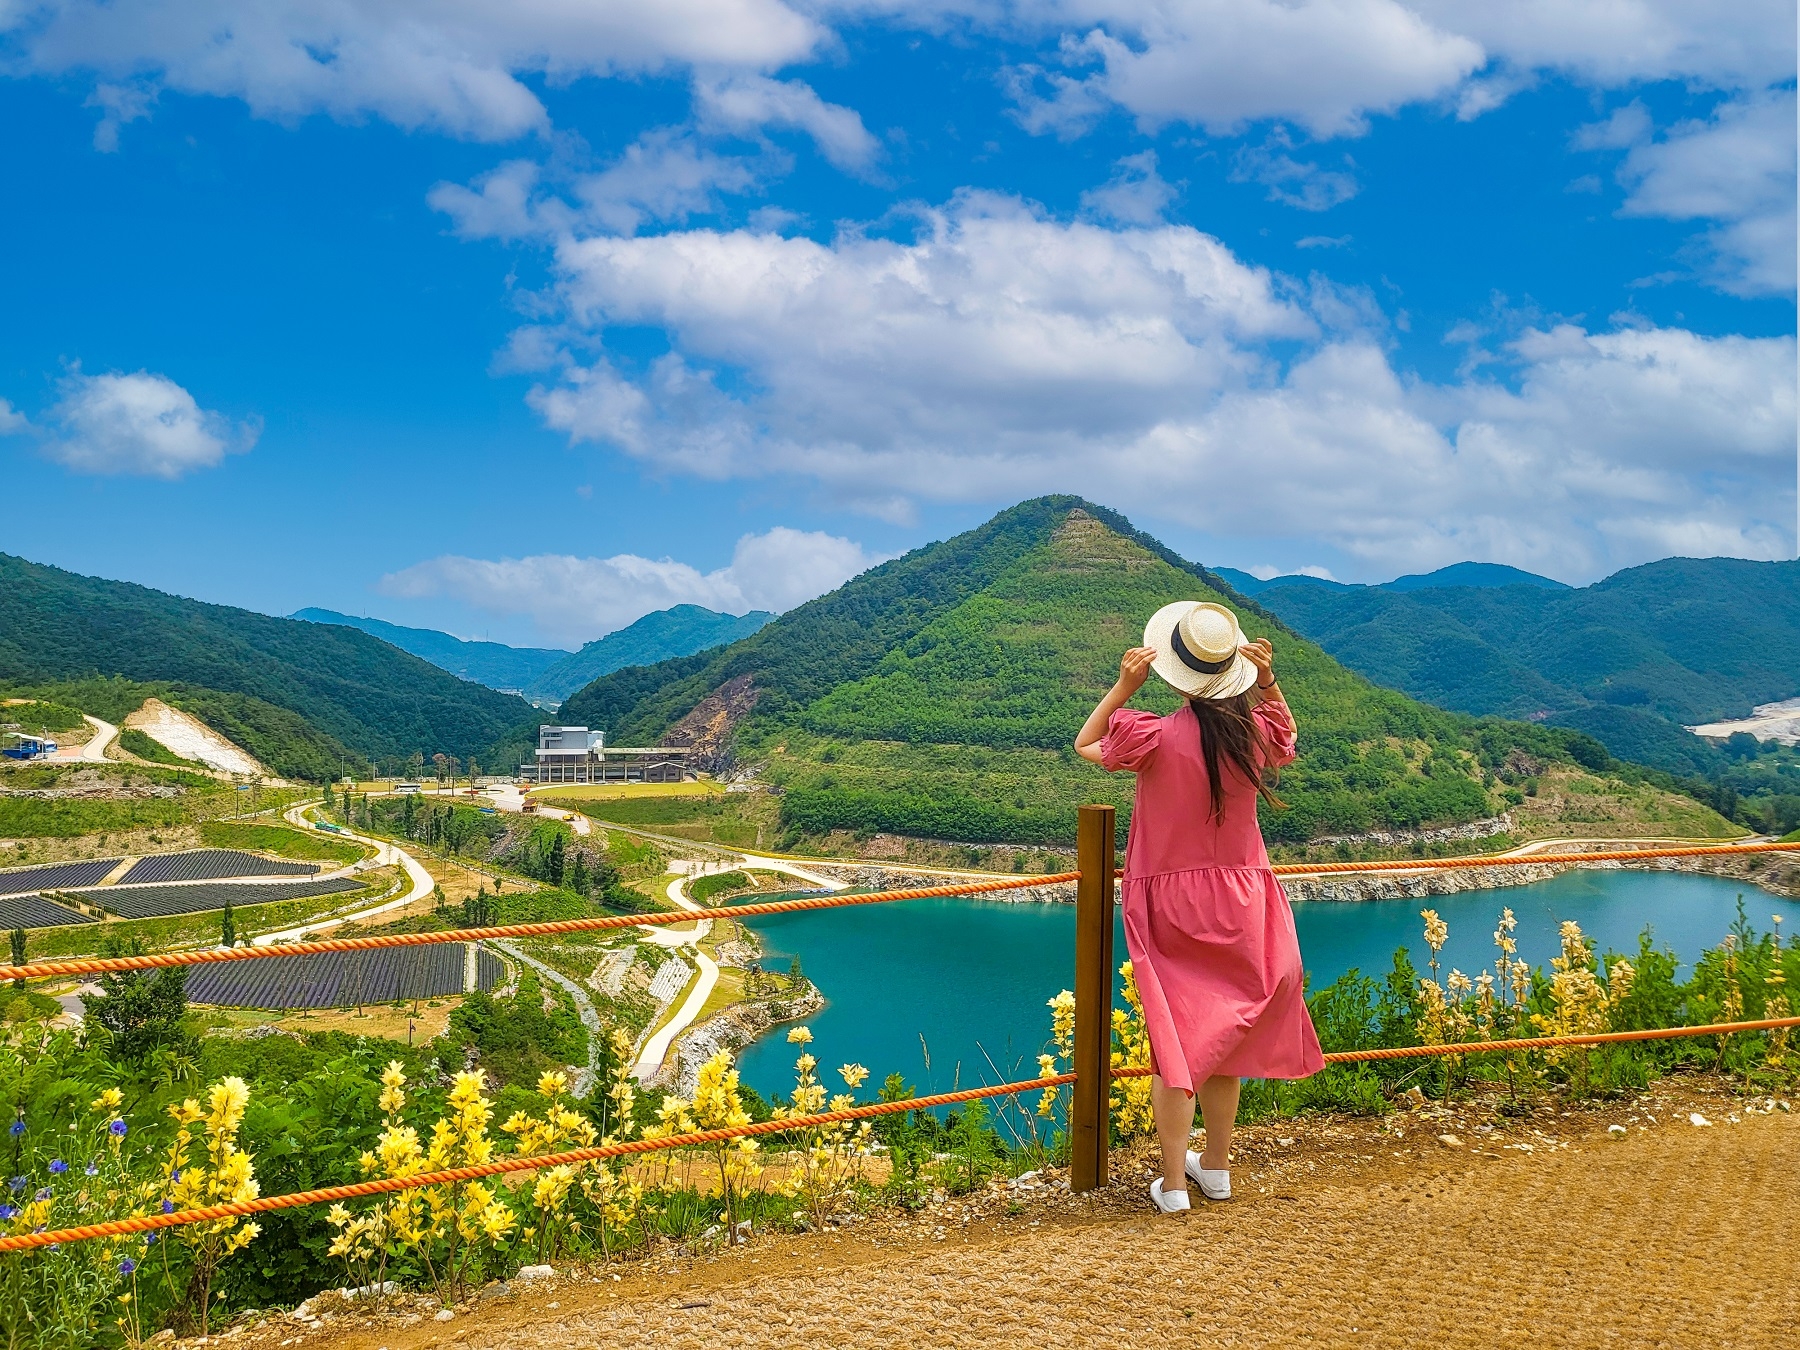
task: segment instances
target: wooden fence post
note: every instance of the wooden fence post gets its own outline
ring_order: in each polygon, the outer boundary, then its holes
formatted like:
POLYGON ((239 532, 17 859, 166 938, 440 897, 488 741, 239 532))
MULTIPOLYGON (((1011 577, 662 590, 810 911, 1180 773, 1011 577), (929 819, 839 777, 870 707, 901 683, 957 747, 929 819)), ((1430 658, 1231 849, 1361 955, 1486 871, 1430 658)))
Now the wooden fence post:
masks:
POLYGON ((1083 805, 1078 814, 1078 865, 1081 875, 1077 889, 1076 914, 1074 1068, 1078 1078, 1074 1086, 1070 1126, 1072 1192, 1083 1192, 1107 1184, 1111 1071, 1115 812, 1111 805, 1083 805))

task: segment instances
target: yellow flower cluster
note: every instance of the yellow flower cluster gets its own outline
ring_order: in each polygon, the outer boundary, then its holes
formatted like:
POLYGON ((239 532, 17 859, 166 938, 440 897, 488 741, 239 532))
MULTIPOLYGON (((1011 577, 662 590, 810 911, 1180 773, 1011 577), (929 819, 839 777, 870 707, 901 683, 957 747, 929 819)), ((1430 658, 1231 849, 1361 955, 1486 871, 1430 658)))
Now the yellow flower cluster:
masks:
MULTIPOLYGON (((780 1192, 804 1204, 814 1225, 821 1226, 850 1194, 850 1185, 860 1173, 858 1160, 868 1153, 873 1128, 866 1120, 853 1126, 851 1122, 815 1125, 804 1131, 790 1172, 780 1192)), ((795 1027, 788 1033, 788 1042, 804 1047, 795 1063, 796 1084, 787 1103, 774 1108, 777 1119, 816 1115, 824 1109, 835 1113, 855 1106, 853 1091, 828 1096, 826 1087, 818 1079, 816 1057, 804 1049, 814 1039, 808 1027, 795 1027)), ((869 1070, 860 1064, 843 1064, 837 1071, 847 1087, 854 1090, 866 1082, 869 1070)))
MULTIPOLYGON (((1609 1029, 1612 1008, 1627 995, 1636 971, 1623 959, 1615 961, 1609 973, 1609 982, 1603 986, 1596 971, 1597 964, 1589 942, 1576 922, 1571 920, 1560 924, 1561 953, 1552 960, 1551 994, 1552 1010, 1549 1015, 1533 1013, 1532 1024, 1547 1036, 1570 1036, 1602 1033, 1609 1029)), ((1551 1061, 1561 1062, 1576 1054, 1580 1047, 1557 1047, 1546 1052, 1551 1061)))
MULTIPOLYGON (((1131 961, 1127 961, 1120 966, 1124 994, 1130 1012, 1115 1007, 1112 1011, 1113 1048, 1111 1055, 1111 1067, 1149 1067, 1151 1063, 1150 1043, 1140 995, 1131 961)), ((1154 1133, 1154 1118, 1151 1103, 1151 1080, 1147 1077, 1113 1079, 1111 1090, 1111 1116, 1117 1130, 1127 1136, 1154 1133)))
MULTIPOLYGON (((238 1148, 237 1139, 249 1103, 249 1090, 242 1078, 228 1077, 208 1089, 205 1108, 193 1098, 169 1105, 168 1112, 178 1126, 166 1155, 161 1180, 163 1203, 178 1210, 249 1201, 260 1194, 251 1155, 238 1148)), ((261 1231, 258 1224, 227 1218, 181 1226, 174 1236, 191 1251, 193 1298, 204 1320, 210 1309, 210 1286, 216 1270, 226 1258, 249 1244, 261 1231)))

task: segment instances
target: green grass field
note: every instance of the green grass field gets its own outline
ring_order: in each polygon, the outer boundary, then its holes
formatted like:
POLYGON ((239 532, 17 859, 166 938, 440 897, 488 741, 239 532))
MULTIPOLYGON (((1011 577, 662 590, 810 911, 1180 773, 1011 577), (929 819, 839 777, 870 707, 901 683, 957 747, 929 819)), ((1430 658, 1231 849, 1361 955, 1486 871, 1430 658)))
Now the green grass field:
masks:
POLYGON ((300 831, 286 827, 245 822, 215 820, 203 823, 200 828, 202 842, 211 847, 253 850, 299 860, 353 863, 369 855, 370 849, 352 842, 300 831))

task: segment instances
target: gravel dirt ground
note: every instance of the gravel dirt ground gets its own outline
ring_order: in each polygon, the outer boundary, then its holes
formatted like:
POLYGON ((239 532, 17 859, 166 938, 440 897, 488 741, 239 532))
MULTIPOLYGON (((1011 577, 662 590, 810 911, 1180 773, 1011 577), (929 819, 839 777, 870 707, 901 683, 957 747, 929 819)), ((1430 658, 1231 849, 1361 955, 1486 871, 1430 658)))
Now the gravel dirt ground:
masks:
POLYGON ((245 1321, 222 1338, 241 1346, 345 1350, 590 1350, 595 1346, 738 1347, 984 1346, 1081 1347, 1143 1343, 1231 1347, 1378 1345, 1785 1346, 1800 1344, 1800 1227, 1800 1103, 1743 1095, 1717 1079, 1669 1079, 1630 1099, 1566 1111, 1552 1102, 1517 1120, 1476 1107, 1411 1109, 1379 1120, 1311 1116, 1242 1130, 1232 1169, 1236 1198, 1174 1219, 1153 1216, 1144 1197, 1150 1153, 1143 1145, 1114 1152, 1112 1186, 1075 1198, 1055 1183, 942 1199, 921 1214, 874 1218, 825 1234, 760 1234, 741 1248, 683 1253, 491 1286, 443 1319, 431 1301, 414 1299, 374 1317, 327 1296, 305 1321, 280 1312, 245 1321))

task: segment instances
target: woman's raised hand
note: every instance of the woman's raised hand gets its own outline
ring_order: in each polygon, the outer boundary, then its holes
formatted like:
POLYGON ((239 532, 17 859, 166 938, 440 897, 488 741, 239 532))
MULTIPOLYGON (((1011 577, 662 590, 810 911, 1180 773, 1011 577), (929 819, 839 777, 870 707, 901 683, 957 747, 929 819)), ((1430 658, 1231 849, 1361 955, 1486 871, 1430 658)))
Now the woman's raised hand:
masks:
POLYGON ((1268 639, 1259 639, 1241 647, 1240 651, 1257 669, 1257 686, 1266 689, 1274 683, 1272 646, 1268 639))
POLYGON ((1121 658, 1118 685, 1128 696, 1136 692, 1145 683, 1157 650, 1152 647, 1137 647, 1127 651, 1121 658))

